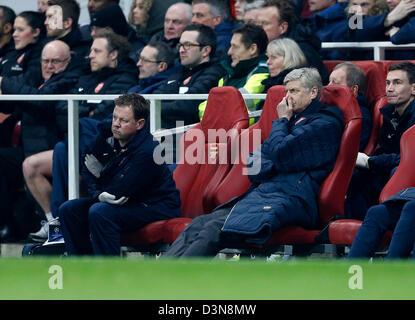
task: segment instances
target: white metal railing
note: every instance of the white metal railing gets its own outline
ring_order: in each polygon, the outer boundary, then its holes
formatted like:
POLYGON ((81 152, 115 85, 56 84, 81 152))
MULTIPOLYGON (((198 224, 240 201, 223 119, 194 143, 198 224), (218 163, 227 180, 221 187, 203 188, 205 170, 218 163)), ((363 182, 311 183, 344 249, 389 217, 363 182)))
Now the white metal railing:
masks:
MULTIPOLYGON (((119 94, 115 95, 0 95, 0 101, 68 101, 68 199, 74 199, 79 197, 79 135, 78 102, 85 100, 113 100, 119 97, 119 94)), ((143 97, 150 101, 150 130, 155 138, 159 138, 177 133, 177 134, 185 132, 195 124, 182 127, 170 129, 160 130, 161 126, 161 100, 206 100, 209 94, 171 94, 167 95, 157 94, 144 94, 143 97)), ((265 99, 267 94, 242 94, 244 100, 261 99, 265 99)), ((261 111, 250 112, 249 117, 256 117, 260 115, 261 111)))
POLYGON ((383 41, 379 42, 373 41, 375 42, 322 42, 322 49, 339 49, 343 48, 364 49, 373 49, 374 59, 376 61, 384 60, 385 56, 385 50, 402 50, 410 48, 415 48, 415 43, 411 44, 406 44, 396 45, 389 41, 383 41))

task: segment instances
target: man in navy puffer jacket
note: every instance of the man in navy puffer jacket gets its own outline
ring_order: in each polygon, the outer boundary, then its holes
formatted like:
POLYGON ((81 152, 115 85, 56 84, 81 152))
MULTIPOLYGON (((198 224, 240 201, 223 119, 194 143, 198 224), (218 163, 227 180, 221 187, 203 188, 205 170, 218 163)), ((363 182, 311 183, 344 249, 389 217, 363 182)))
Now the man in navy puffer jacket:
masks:
POLYGON ((166 257, 215 255, 220 250, 231 245, 247 243, 263 244, 269 239, 273 232, 287 225, 299 225, 305 228, 314 228, 318 222, 317 194, 322 183, 334 166, 344 126, 342 111, 336 107, 326 107, 318 101, 321 90, 321 79, 316 68, 302 68, 291 71, 284 80, 287 94, 277 106, 279 118, 274 120, 269 137, 252 155, 252 160, 248 166, 248 174, 252 184, 250 189, 244 194, 215 209, 212 213, 200 216, 194 219, 179 236, 166 253, 166 257))

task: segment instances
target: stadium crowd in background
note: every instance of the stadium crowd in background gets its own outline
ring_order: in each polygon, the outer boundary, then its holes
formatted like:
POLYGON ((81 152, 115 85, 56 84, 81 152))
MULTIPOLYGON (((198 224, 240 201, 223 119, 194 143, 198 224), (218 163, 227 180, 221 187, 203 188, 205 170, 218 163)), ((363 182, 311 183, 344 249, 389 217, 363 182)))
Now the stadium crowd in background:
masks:
MULTIPOLYGON (((322 84, 349 86, 358 102, 363 120, 358 159, 345 204, 346 217, 364 220, 363 227, 375 222, 375 212, 382 212, 391 219, 383 223, 381 230, 405 223, 398 216, 408 217, 413 204, 396 207, 388 204, 370 209, 377 201, 380 192, 399 163, 399 144, 401 135, 415 123, 414 95, 415 67, 411 62, 398 62, 390 67, 385 84, 388 103, 381 111, 383 119, 378 146, 372 155, 363 154, 372 132, 372 106, 368 106, 366 89, 368 85, 364 71, 350 61, 339 64, 329 73, 324 60, 350 60, 373 59, 372 53, 360 50, 321 50, 321 42, 354 41, 390 41, 395 44, 414 43, 415 0, 353 0, 347 1, 321 0, 133 0, 125 15, 118 0, 87 0, 89 23, 79 26, 81 8, 78 0, 38 0, 38 11, 15 12, 12 8, 0 5, 0 94, 126 94, 178 94, 209 93, 210 89, 220 86, 234 86, 242 93, 267 93, 272 86, 296 82, 288 77, 296 68, 313 67, 313 77, 322 79, 322 84)), ((68 198, 67 149, 67 101, 0 101, 0 241, 23 240, 30 233, 31 240, 42 241, 47 239, 48 222, 59 216, 58 209, 68 198), (23 196, 25 207, 16 205, 16 199, 23 196)), ((79 102, 80 130, 80 154, 82 159, 91 143, 108 122, 113 116, 114 102, 97 99, 79 102)), ((193 100, 166 101, 162 102, 161 128, 173 128, 179 120, 185 125, 201 122, 207 101, 193 100)), ((414 58, 414 50, 388 50, 386 59, 409 60, 414 58)), ((262 110, 263 101, 246 100, 248 111, 262 110)), ((84 252, 76 249, 68 226, 64 226, 65 233, 71 240, 72 253, 84 252)), ((65 220, 69 224, 69 206, 66 202, 65 220)), ((290 122, 291 116, 283 112, 281 117, 290 122)), ((112 243, 110 253, 119 253, 112 243)), ((337 139, 329 148, 337 150, 337 139)), ((312 99, 311 106, 318 102, 317 96, 312 99)), ((95 253, 106 253, 101 244, 101 248, 95 253)), ((411 242, 406 238, 395 243, 411 242)), ((358 243, 351 252, 357 252, 358 243)))

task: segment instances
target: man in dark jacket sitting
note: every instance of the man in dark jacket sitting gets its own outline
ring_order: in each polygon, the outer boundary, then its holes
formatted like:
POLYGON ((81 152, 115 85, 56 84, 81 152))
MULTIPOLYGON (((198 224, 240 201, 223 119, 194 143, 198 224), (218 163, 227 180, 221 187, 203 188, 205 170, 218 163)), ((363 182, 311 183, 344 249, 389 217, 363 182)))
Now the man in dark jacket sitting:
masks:
POLYGON ((252 184, 250 189, 242 195, 215 209, 212 213, 197 217, 189 224, 164 255, 168 257, 216 255, 220 250, 228 246, 241 245, 245 243, 263 244, 269 239, 273 232, 287 225, 299 225, 305 228, 314 228, 318 222, 317 194, 322 183, 334 166, 344 126, 342 111, 336 107, 326 107, 318 101, 321 90, 321 79, 316 68, 302 68, 291 71, 284 80, 287 94, 277 106, 279 118, 273 121, 272 129, 269 136, 259 148, 254 151, 248 170, 249 177, 252 184))
POLYGON ((178 216, 180 211, 180 197, 171 174, 165 164, 160 165, 156 164, 153 158, 153 152, 157 144, 148 130, 147 119, 149 115, 149 103, 141 96, 137 94, 125 94, 116 99, 112 121, 103 121, 99 126, 99 132, 96 138, 87 148, 87 152, 83 161, 82 176, 84 183, 88 188, 88 197, 67 201, 58 209, 58 215, 62 225, 62 230, 68 254, 120 255, 120 233, 136 230, 155 220, 170 219, 178 216))
MULTIPOLYGON (((31 155, 51 149, 60 140, 55 120, 54 101, 20 101, 14 103, 15 113, 21 115, 21 143, 17 146, 0 148, 0 192, 1 196, 0 213, 0 227, 5 223, 9 227, 21 227, 13 224, 10 216, 13 203, 13 193, 23 187, 22 161, 31 155)), ((0 91, 4 94, 34 94, 38 95, 65 94, 72 89, 81 73, 81 61, 71 56, 69 46, 60 40, 54 40, 45 45, 43 49, 40 63, 42 71, 43 82, 36 83, 33 81, 26 83, 23 75, 11 77, 0 77, 0 91)))
POLYGON ((150 94, 166 81, 169 77, 178 71, 174 64, 175 60, 173 51, 166 43, 159 41, 151 41, 140 52, 137 66, 139 70, 139 78, 138 85, 129 89, 128 93, 150 94))
MULTIPOLYGON (((89 56, 91 73, 80 77, 70 93, 75 94, 117 94, 124 93, 137 83, 138 73, 133 61, 129 56, 129 45, 126 39, 108 30, 101 30, 96 33, 89 56)), ((53 149, 36 154, 26 159, 23 166, 25 180, 29 190, 47 215, 51 218, 50 195, 52 188, 51 184, 48 178, 52 176, 53 153, 53 149)), ((79 117, 88 117, 97 120, 102 120, 110 116, 114 108, 113 101, 109 100, 84 100, 79 102, 79 117)), ((67 131, 67 101, 60 101, 55 105, 56 121, 60 136, 60 141, 65 138, 67 131)), ((38 241, 42 241, 46 240, 47 234, 47 226, 45 223, 39 231, 30 235, 33 240, 38 241)), ((81 134, 85 140, 85 134, 91 135, 91 132, 79 130, 81 134)), ((58 178, 54 176, 54 183, 58 178)))
POLYGON ((363 70, 358 66, 352 62, 344 62, 335 66, 335 67, 330 75, 330 80, 329 85, 343 85, 351 88, 358 102, 362 117, 362 127, 360 139, 359 151, 363 151, 368 143, 371 135, 372 127, 372 117, 368 105, 367 99, 365 95, 366 87, 366 76, 363 70))
MULTIPOLYGON (((212 59, 215 53, 216 47, 216 36, 213 30, 209 27, 202 25, 189 25, 184 30, 177 45, 180 55, 181 69, 175 74, 168 78, 167 82, 152 92, 155 94, 190 94, 209 93, 210 89, 216 86, 220 78, 225 74, 225 70, 218 64, 212 63, 212 59)), ((176 125, 176 121, 183 121, 185 125, 191 124, 199 122, 198 111, 198 106, 199 102, 194 100, 185 100, 173 101, 163 101, 162 106, 161 120, 163 128, 174 128, 176 125)))
POLYGON ((378 140, 378 146, 372 155, 367 155, 359 151, 356 163, 356 168, 349 187, 345 204, 345 213, 346 217, 356 219, 363 220, 369 207, 377 203, 380 194, 393 172, 392 170, 399 165, 400 159, 400 138, 405 131, 415 124, 415 65, 407 61, 397 63, 391 66, 387 75, 386 84, 386 92, 388 104, 380 110, 383 120, 378 140))

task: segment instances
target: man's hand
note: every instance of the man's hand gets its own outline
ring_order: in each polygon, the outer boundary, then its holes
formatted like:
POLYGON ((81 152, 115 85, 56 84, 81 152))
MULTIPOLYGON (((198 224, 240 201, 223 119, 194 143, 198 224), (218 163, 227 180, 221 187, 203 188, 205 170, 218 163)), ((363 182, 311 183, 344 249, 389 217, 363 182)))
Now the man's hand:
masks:
POLYGON ((100 162, 95 156, 91 154, 87 154, 85 157, 85 159, 84 163, 88 170, 97 178, 101 177, 100 176, 101 171, 103 167, 103 166, 100 162))
POLYGON ((391 37, 396 33, 398 32, 400 28, 396 27, 392 27, 386 31, 385 34, 387 36, 391 37))
POLYGON ((287 98, 288 97, 284 97, 277 107, 277 111, 279 118, 287 118, 288 120, 292 117, 293 111, 292 106, 290 102, 287 98))
POLYGON ((402 0, 386 17, 384 24, 385 27, 388 27, 392 25, 396 22, 404 18, 410 14, 411 12, 415 11, 415 1, 413 0, 402 0))
POLYGON ((369 169, 369 165, 368 161, 370 157, 364 153, 359 152, 357 157, 356 164, 357 167, 369 169))
POLYGON ((118 205, 122 205, 126 203, 129 199, 129 198, 124 196, 119 198, 118 200, 115 200, 115 195, 113 195, 107 192, 103 192, 98 196, 98 200, 101 202, 105 202, 111 204, 118 205))

